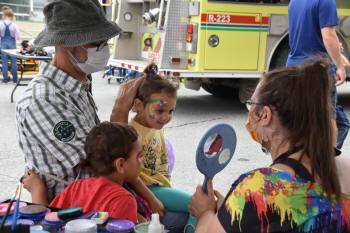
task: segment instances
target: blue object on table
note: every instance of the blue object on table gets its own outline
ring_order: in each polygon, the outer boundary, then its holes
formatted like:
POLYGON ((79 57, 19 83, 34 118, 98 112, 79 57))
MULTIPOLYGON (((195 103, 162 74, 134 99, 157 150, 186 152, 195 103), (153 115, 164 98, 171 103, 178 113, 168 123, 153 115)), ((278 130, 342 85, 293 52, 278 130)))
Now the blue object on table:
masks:
POLYGON ((98 213, 97 211, 90 211, 86 213, 85 213, 76 219, 90 219, 98 213))
POLYGON ((16 201, 15 206, 12 225, 11 228, 11 230, 14 231, 16 227, 17 223, 17 221, 19 213, 19 207, 20 197, 18 197, 16 201))
POLYGON ((232 158, 234 154, 236 147, 237 139, 236 134, 234 130, 230 125, 226 124, 218 124, 209 129, 204 135, 200 141, 196 153, 196 164, 198 169, 205 177, 203 184, 203 190, 206 194, 208 192, 207 187, 207 183, 208 179, 212 179, 215 175, 225 168, 232 158))
POLYGON ((58 217, 63 220, 72 219, 80 217, 82 214, 83 216, 83 211, 81 207, 73 207, 71 208, 63 209, 58 211, 58 217))

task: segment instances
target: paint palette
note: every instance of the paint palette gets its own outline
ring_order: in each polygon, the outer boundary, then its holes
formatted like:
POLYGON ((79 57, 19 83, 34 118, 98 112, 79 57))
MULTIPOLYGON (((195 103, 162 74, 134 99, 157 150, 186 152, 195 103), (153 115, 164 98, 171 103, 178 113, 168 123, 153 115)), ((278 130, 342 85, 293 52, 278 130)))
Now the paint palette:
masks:
MULTIPOLYGON (((9 203, 0 203, 0 216, 4 216, 8 207, 9 207, 9 203)), ((25 207, 27 204, 23 202, 20 202, 19 204, 19 208, 25 207)), ((10 214, 13 213, 15 206, 16 205, 12 205, 10 212, 10 214)))
POLYGON ((203 191, 207 193, 207 183, 208 179, 212 179, 215 175, 225 168, 232 158, 234 154, 236 147, 237 139, 236 134, 234 130, 230 125, 226 124, 218 124, 209 129, 204 135, 200 141, 196 153, 196 164, 198 169, 205 177, 203 184, 203 191))
POLYGON ((20 218, 33 220, 34 221, 39 221, 43 219, 48 211, 48 210, 45 206, 39 205, 26 205, 28 206, 21 207, 19 210, 20 218))
POLYGON ((65 233, 96 233, 97 231, 97 225, 94 221, 85 219, 76 219, 78 220, 73 220, 68 222, 65 227, 65 233))
POLYGON ((113 233, 126 233, 133 232, 134 227, 135 227, 134 223, 128 220, 111 220, 113 221, 109 221, 106 227, 107 231, 113 233))

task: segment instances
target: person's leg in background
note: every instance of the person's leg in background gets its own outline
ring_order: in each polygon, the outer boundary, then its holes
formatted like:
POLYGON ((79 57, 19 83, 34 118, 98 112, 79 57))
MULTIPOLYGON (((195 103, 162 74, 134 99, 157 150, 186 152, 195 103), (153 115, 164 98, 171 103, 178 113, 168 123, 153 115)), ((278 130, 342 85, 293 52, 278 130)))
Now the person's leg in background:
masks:
POLYGON ((8 58, 7 55, 2 52, 2 69, 3 79, 2 81, 6 83, 7 81, 8 83, 8 69, 7 62, 8 58))
POLYGON ((17 68, 18 70, 17 63, 17 59, 13 57, 11 57, 11 62, 12 78, 13 82, 16 83, 18 79, 17 68))
POLYGON ((337 104, 337 95, 336 82, 336 78, 335 74, 336 70, 336 67, 333 65, 330 72, 331 84, 332 85, 331 90, 331 107, 332 117, 331 122, 333 130, 333 139, 332 141, 334 145, 335 148, 337 144, 338 133, 337 118, 336 108, 337 104))
POLYGON ((337 103, 336 106, 336 120, 338 131, 337 144, 337 148, 340 149, 342 148, 344 142, 350 128, 350 123, 344 111, 343 112, 343 107, 337 103))
POLYGON ((333 64, 330 69, 330 76, 332 79, 331 101, 332 106, 332 110, 335 114, 333 115, 332 124, 334 130, 335 140, 334 139, 336 148, 340 150, 342 147, 345 139, 347 135, 350 128, 350 123, 341 105, 339 105, 337 90, 335 83, 336 83, 336 79, 335 75, 336 69, 335 65, 333 64))

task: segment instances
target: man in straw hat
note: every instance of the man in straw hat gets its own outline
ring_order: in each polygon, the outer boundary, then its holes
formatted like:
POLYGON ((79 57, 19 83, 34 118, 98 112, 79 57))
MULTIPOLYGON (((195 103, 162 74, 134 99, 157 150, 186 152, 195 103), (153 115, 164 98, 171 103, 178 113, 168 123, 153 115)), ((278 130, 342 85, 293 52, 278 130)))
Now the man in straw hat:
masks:
MULTIPOLYGON (((88 172, 78 166, 80 161, 86 157, 83 147, 87 134, 99 121, 94 101, 88 90, 89 82, 86 75, 105 69, 110 55, 107 41, 119 34, 121 30, 116 23, 107 20, 98 0, 54 0, 44 7, 46 27, 33 42, 37 47, 55 46, 55 54, 51 63, 43 62, 40 66, 40 74, 33 79, 17 103, 16 110, 16 119, 19 136, 19 144, 25 154, 26 166, 40 174, 46 185, 47 194, 49 201, 62 191, 66 185, 76 179, 89 176, 88 172)), ((35 190, 41 192, 46 190, 35 190)))

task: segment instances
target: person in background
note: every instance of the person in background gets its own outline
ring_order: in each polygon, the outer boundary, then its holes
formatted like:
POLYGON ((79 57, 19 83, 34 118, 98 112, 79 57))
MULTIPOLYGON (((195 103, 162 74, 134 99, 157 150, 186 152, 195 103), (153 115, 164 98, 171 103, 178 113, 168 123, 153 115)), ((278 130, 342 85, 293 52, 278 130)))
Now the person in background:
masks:
POLYGON ((348 119, 342 108, 339 104, 337 99, 336 86, 340 86, 345 82, 346 76, 346 72, 345 68, 350 66, 348 59, 342 53, 342 45, 339 41, 336 29, 339 20, 338 18, 336 0, 311 0, 305 1, 295 0, 291 0, 288 7, 289 25, 289 44, 291 49, 286 66, 301 65, 305 60, 315 56, 323 56, 328 58, 332 63, 330 70, 334 75, 330 78, 334 80, 332 95, 332 104, 334 113, 333 121, 334 129, 337 133, 334 139, 335 146, 340 150, 350 128, 350 124, 348 119))
MULTIPOLYGON (((4 8, 3 6, 3 20, 0 24, 1 50, 6 49, 16 49, 16 41, 19 40, 20 34, 19 27, 13 22, 14 18, 14 14, 11 8, 5 6, 4 8)), ((8 56, 2 52, 1 54, 2 56, 2 69, 3 77, 2 82, 6 83, 9 81, 8 72, 8 56)), ((16 83, 18 78, 17 71, 17 62, 16 58, 12 57, 10 58, 11 62, 12 79, 14 83, 16 83)))

